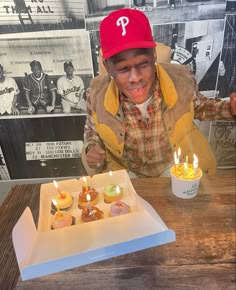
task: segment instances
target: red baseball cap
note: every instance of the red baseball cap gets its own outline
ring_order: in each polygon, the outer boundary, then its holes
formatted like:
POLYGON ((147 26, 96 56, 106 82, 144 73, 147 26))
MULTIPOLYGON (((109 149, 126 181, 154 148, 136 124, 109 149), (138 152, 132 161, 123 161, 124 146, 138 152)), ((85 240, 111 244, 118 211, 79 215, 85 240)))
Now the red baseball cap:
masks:
POLYGON ((100 43, 102 51, 102 57, 105 59, 110 57, 120 52, 128 49, 137 48, 152 48, 156 46, 156 44, 153 39, 150 24, 148 19, 143 12, 136 9, 126 8, 122 8, 111 13, 106 17, 102 21, 100 25, 100 43))

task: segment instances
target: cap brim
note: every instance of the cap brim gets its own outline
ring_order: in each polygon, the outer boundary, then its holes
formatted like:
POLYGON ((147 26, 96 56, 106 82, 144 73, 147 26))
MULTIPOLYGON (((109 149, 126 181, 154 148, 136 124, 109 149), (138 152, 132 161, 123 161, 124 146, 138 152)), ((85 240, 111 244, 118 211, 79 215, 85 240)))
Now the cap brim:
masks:
POLYGON ((120 45, 118 45, 115 47, 106 51, 102 52, 102 57, 105 59, 109 58, 120 52, 130 49, 141 48, 152 48, 156 47, 156 43, 153 41, 133 41, 135 42, 130 42, 120 45))

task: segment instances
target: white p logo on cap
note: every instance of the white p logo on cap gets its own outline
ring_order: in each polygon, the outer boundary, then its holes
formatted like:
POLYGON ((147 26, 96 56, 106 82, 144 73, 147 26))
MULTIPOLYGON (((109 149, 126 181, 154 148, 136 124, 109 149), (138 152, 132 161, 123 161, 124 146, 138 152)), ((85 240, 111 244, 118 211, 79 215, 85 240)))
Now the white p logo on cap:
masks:
POLYGON ((126 35, 126 26, 127 26, 129 22, 129 18, 125 16, 121 16, 123 17, 119 17, 117 20, 116 24, 117 26, 121 26, 122 28, 122 36, 126 35))

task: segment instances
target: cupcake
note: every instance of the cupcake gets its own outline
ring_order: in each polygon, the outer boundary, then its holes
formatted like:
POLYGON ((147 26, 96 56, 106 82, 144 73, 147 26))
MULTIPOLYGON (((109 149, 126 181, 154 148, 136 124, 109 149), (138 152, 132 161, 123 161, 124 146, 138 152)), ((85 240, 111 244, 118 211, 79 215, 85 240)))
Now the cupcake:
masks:
MULTIPOLYGON (((72 197, 69 193, 65 192, 60 192, 60 194, 59 194, 55 197, 54 198, 56 202, 59 209, 62 210, 69 210, 73 202, 73 198, 72 197)), ((57 209, 53 203, 52 204, 52 208, 55 212, 56 210, 57 209)))
POLYGON ((103 218, 103 211, 102 211, 98 208, 94 206, 92 206, 89 208, 87 207, 83 208, 81 215, 81 218, 82 222, 88 222, 98 220, 103 218))
POLYGON ((171 176, 171 183, 172 193, 173 193, 178 197, 185 199, 194 198, 197 194, 200 181, 202 174, 202 172, 200 168, 194 168, 193 164, 185 163, 180 163, 180 164, 172 166, 170 170, 171 176))
POLYGON ((185 163, 181 163, 177 165, 173 165, 170 170, 172 175, 173 175, 179 179, 186 180, 193 180, 197 179, 201 177, 201 172, 200 168, 195 169, 193 166, 193 164, 189 164, 189 163, 186 165, 185 163), (187 168, 185 167, 187 166, 187 168))
POLYGON ((57 211, 53 217, 52 222, 52 227, 53 229, 57 229, 65 227, 70 226, 73 224, 73 219, 70 213, 65 211, 57 211))
POLYGON ((125 202, 119 200, 111 204, 109 214, 109 216, 114 217, 112 216, 117 216, 125 214, 130 213, 130 206, 125 203, 125 202))
POLYGON ((82 190, 79 194, 78 201, 78 206, 79 208, 83 208, 87 207, 87 202, 88 202, 87 197, 88 193, 90 196, 90 204, 93 206, 97 204, 99 200, 99 193, 94 189, 96 188, 92 188, 89 186, 85 187, 84 185, 82 188, 82 190))
POLYGON ((120 186, 112 184, 107 184, 109 185, 105 186, 103 194, 104 194, 104 202, 109 203, 111 203, 122 198, 123 193, 123 189, 120 186))

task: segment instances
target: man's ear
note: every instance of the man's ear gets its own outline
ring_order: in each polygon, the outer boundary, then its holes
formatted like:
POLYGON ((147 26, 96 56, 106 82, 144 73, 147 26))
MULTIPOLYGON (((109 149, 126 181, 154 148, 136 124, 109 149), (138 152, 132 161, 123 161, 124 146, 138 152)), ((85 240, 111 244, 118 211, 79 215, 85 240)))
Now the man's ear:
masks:
POLYGON ((154 47, 153 50, 154 60, 156 65, 157 60, 157 56, 156 47, 154 47))
POLYGON ((106 59, 102 59, 103 64, 108 74, 110 74, 110 69, 106 59))

